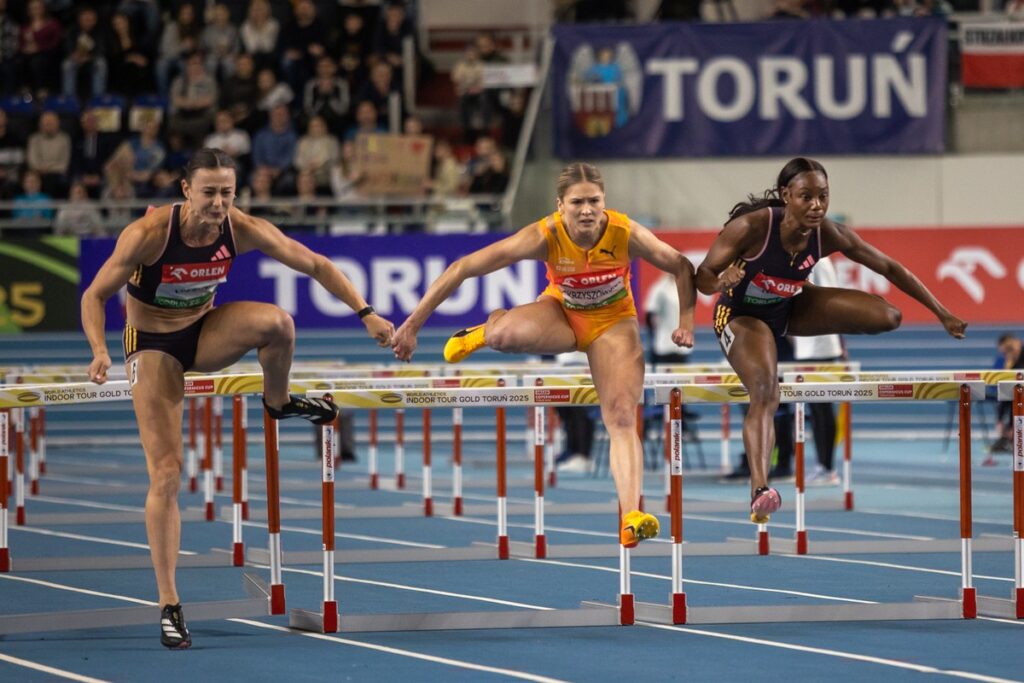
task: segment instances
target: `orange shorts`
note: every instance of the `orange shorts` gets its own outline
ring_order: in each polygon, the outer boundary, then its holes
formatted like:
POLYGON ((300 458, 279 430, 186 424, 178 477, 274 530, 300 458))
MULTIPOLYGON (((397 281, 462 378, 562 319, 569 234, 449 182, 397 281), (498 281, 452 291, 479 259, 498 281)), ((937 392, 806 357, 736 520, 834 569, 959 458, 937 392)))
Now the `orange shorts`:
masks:
MULTIPOLYGON (((586 351, 592 343, 608 329, 619 321, 624 319, 637 317, 636 307, 632 297, 627 297, 610 305, 592 309, 580 310, 562 307, 563 312, 576 337, 576 346, 579 351, 586 351)), ((547 295, 560 301, 560 297, 551 295, 545 290, 542 296, 547 295)))

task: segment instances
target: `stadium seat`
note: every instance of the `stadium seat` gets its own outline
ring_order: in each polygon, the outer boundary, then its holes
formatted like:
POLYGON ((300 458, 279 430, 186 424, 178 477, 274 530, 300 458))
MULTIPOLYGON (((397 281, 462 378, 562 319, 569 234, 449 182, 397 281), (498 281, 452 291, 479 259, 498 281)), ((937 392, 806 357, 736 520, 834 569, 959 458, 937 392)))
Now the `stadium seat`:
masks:
POLYGON ((147 122, 154 120, 162 124, 168 102, 167 98, 157 95, 146 95, 135 98, 129 110, 128 121, 129 129, 133 132, 139 132, 147 122))
POLYGON ((88 104, 95 114, 100 132, 109 133, 116 133, 121 131, 126 102, 124 97, 117 95, 107 94, 93 97, 88 104))
POLYGON ((28 135, 35 132, 37 115, 33 98, 20 95, 12 95, 0 99, 0 108, 7 114, 8 124, 8 129, 17 136, 27 139, 28 135))

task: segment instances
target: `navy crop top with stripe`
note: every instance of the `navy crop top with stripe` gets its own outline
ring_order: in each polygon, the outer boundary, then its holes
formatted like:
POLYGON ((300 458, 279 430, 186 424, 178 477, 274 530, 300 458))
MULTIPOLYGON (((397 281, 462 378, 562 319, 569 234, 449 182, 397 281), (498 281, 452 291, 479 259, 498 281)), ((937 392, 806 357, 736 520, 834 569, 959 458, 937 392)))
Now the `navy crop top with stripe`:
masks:
POLYGON ((211 245, 200 247, 190 247, 181 240, 180 219, 181 204, 173 204, 170 216, 167 243, 161 256, 151 265, 140 264, 133 273, 127 285, 129 294, 140 301, 158 307, 170 309, 183 309, 200 307, 212 300, 219 284, 224 281, 237 253, 230 221, 226 216, 218 237, 211 245))

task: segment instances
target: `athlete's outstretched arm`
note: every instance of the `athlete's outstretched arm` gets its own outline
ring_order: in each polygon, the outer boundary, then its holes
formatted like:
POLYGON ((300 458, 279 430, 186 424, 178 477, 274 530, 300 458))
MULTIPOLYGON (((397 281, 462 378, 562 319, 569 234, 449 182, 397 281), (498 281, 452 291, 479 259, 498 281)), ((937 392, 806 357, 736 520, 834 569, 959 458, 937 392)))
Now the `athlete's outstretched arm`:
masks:
POLYGON ((729 221, 716 238, 703 261, 697 268, 695 279, 697 288, 702 294, 711 295, 730 289, 742 280, 743 271, 732 263, 750 251, 753 246, 763 241, 767 227, 768 215, 767 209, 746 214, 729 221))
POLYGON ((128 282, 135 268, 141 264, 154 262, 159 257, 164 245, 166 232, 159 228, 167 223, 169 207, 157 210, 129 224, 118 238, 113 253, 101 267, 81 298, 80 311, 82 327, 93 354, 88 370, 89 379, 99 385, 107 381, 107 372, 112 364, 105 338, 105 302, 128 282))
POLYGON ((545 259, 547 254, 547 242, 536 222, 520 230, 513 235, 458 259, 448 266, 442 275, 430 285, 420 302, 396 332, 391 342, 396 358, 409 361, 417 346, 416 335, 436 308, 442 304, 466 279, 485 275, 526 259, 545 259))
POLYGON ((694 282, 694 268, 690 261, 677 250, 658 238, 649 229, 631 220, 629 247, 630 257, 639 257, 675 278, 679 303, 679 322, 671 337, 676 346, 693 347, 694 312, 696 297, 694 282))
POLYGON ((823 254, 839 251, 852 260, 865 266, 883 276, 902 291, 912 297, 933 312, 949 334, 956 338, 964 338, 967 323, 956 316, 946 309, 917 277, 900 263, 866 242, 848 227, 831 221, 826 221, 822 228, 823 254))
MULTIPOLYGON (((256 249, 287 266, 314 279, 328 291, 356 312, 369 305, 352 283, 328 258, 311 250, 283 233, 275 226, 264 219, 248 215, 236 208, 232 208, 231 218, 235 233, 236 245, 239 254, 256 249)), ((374 313, 364 317, 362 321, 371 337, 382 347, 389 346, 394 330, 393 323, 374 313)))

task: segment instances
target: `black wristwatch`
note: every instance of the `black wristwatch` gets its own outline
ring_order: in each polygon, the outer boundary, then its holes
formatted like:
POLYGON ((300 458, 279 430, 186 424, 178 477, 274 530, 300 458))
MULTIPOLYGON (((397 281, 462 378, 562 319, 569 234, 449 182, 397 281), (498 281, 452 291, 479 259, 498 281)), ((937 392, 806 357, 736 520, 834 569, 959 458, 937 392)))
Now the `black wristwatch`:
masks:
POLYGON ((375 313, 375 309, 369 305, 359 310, 357 314, 360 320, 361 320, 370 315, 375 313))

